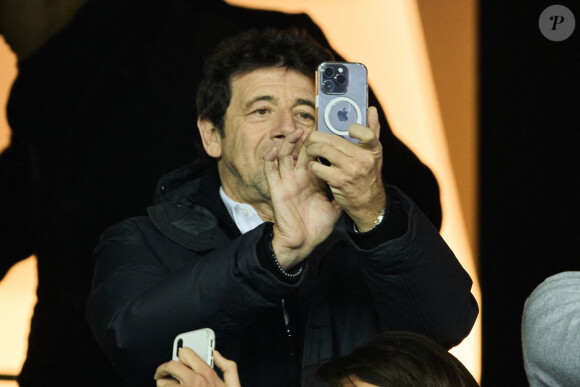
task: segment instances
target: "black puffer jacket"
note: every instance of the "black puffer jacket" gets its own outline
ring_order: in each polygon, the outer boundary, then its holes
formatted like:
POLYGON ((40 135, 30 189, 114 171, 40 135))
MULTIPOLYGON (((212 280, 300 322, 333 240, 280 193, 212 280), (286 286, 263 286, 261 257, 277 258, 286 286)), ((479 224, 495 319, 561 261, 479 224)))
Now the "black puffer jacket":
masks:
POLYGON ((345 215, 340 219, 331 236, 307 258, 305 268, 298 281, 283 282, 260 263, 260 244, 271 225, 266 223, 243 235, 239 235, 218 194, 219 180, 215 171, 202 175, 203 169, 194 164, 164 177, 160 183, 158 203, 148 209, 149 216, 130 219, 108 229, 95 250, 99 258, 88 306, 88 318, 97 339, 127 382, 142 385, 151 382, 155 367, 170 359, 173 339, 179 333, 203 327, 211 327, 216 333, 217 349, 225 356, 238 362, 242 386, 290 386, 308 382, 318 365, 333 356, 347 354, 379 332, 386 330, 408 330, 426 334, 448 347, 456 345, 468 334, 477 315, 477 306, 470 292, 471 281, 437 231, 410 200, 393 187, 387 191, 390 199, 407 220, 406 231, 401 237, 381 243, 375 248, 366 250, 354 241, 350 231, 352 223, 345 215), (290 316, 294 339, 289 341, 286 335, 281 305, 283 298, 290 316))

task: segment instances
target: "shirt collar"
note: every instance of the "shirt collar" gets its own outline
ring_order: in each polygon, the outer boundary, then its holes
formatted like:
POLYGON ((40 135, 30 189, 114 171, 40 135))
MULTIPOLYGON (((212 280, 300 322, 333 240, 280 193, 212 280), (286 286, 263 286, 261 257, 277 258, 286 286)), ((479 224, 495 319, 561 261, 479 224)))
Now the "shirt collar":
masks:
POLYGON ((227 196, 224 191, 222 186, 220 186, 219 193, 222 200, 228 212, 241 233, 244 234, 249 231, 264 223, 252 206, 247 204, 237 202, 227 196))

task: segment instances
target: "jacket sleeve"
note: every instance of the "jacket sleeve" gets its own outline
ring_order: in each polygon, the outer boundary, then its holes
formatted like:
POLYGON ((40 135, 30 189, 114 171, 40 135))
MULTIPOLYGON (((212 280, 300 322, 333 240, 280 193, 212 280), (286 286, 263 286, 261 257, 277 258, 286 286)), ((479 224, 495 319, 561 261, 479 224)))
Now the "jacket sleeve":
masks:
POLYGON ((471 292, 472 281, 438 232, 411 200, 395 188, 390 188, 388 194, 391 201, 408 215, 407 232, 395 239, 389 240, 370 250, 362 250, 351 238, 351 243, 359 252, 361 270, 376 310, 381 330, 394 330, 411 331, 427 335, 445 347, 450 348, 460 343, 470 332, 478 313, 478 306, 471 292))
POLYGON ((16 142, 13 135, 12 143, 0 156, 0 279, 2 279, 11 266, 17 262, 30 256, 33 252, 33 238, 31 234, 31 223, 30 219, 31 203, 30 180, 29 182, 30 170, 28 151, 24 145, 16 142))
POLYGON ((265 310, 275 307, 279 299, 301 283, 291 284, 283 283, 260 265, 255 246, 265 233, 265 224, 203 256, 161 237, 146 218, 130 220, 107 230, 95 251, 98 257, 94 280, 87 307, 87 318, 99 344, 113 361, 118 370, 127 382, 137 384, 151 382, 156 367, 170 359, 173 341, 176 334, 204 327, 211 327, 223 343, 235 340, 235 336, 265 310))

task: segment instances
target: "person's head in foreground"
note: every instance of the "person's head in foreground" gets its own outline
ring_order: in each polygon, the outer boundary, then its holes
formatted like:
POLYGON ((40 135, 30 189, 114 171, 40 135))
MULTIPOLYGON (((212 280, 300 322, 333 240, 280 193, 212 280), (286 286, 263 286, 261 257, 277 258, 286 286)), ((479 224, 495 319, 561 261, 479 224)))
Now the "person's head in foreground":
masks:
MULTIPOLYGON (((478 387, 477 382, 461 362, 433 340, 419 334, 408 332, 387 332, 378 335, 366 345, 356 350, 352 354, 332 360, 319 368, 316 374, 320 381, 332 387, 478 387)), ((219 378, 216 372, 189 348, 182 348, 179 355, 179 362, 173 361, 160 365, 154 377, 158 387, 168 387, 176 385, 189 386, 206 386, 239 387, 239 379, 235 362, 229 361, 215 350, 214 357, 216 366, 223 371, 224 381, 219 378)))
POLYGON ((331 387, 401 387, 414 386, 431 387, 478 386, 477 382, 461 362, 433 340, 419 334, 408 332, 388 332, 379 335, 366 345, 346 356, 331 361, 321 366, 317 372, 317 376, 331 387))
POLYGON ((548 386, 553 387, 580 386, 580 271, 567 271, 546 278, 531 294, 524 305, 522 324, 522 345, 524 365, 530 387, 548 386))

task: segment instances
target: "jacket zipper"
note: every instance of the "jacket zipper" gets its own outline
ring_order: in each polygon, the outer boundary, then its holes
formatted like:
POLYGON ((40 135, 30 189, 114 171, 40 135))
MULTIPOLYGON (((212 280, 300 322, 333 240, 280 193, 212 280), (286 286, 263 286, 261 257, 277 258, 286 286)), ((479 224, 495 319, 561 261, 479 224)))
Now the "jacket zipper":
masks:
POLYGON ((292 330, 290 322, 290 316, 286 308, 285 302, 285 298, 281 300, 282 307, 283 317, 285 325, 286 334, 288 342, 289 355, 293 357, 295 354, 295 342, 294 337, 292 333, 292 330))
POLYGON ((298 358, 296 353, 298 346, 296 342, 296 338, 292 331, 291 320, 290 315, 286 307, 285 299, 281 299, 281 303, 286 334, 287 339, 288 351, 288 357, 290 364, 289 376, 293 383, 299 383, 298 376, 300 374, 299 369, 298 358))

